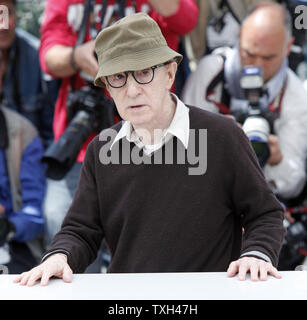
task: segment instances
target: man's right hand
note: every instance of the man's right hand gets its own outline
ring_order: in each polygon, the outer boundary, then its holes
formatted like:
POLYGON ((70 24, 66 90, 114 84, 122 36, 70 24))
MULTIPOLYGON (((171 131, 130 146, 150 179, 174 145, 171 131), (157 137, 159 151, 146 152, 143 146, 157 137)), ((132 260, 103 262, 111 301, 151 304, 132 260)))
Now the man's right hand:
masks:
POLYGON ((40 283, 42 286, 46 286, 50 278, 54 276, 62 279, 66 282, 72 282, 72 271, 67 262, 67 255, 60 253, 56 253, 47 258, 44 262, 27 272, 25 272, 16 277, 14 280, 15 283, 20 283, 21 285, 32 286, 40 279, 41 279, 40 283))

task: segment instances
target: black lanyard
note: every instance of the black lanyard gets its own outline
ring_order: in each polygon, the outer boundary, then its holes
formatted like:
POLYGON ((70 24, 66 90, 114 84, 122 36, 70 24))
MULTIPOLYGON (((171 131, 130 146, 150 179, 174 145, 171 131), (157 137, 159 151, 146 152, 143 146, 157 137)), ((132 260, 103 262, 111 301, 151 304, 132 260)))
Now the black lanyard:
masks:
MULTIPOLYGON (((84 13, 81 24, 76 45, 79 45, 83 43, 85 39, 88 21, 91 14, 93 14, 93 18, 90 24, 90 29, 91 27, 90 33, 92 40, 94 37, 94 32, 96 37, 97 31, 99 31, 96 27, 94 15, 94 11, 96 0, 86 0, 85 5, 84 13)), ((127 0, 117 0, 115 3, 115 9, 111 18, 115 16, 119 19, 123 18, 125 16, 125 12, 127 0)), ((106 14, 108 0, 103 0, 102 4, 101 19, 101 28, 102 28, 106 14)), ((132 4, 134 8, 135 12, 137 12, 136 1, 132 0, 132 4)))
POLYGON ((8 147, 8 143, 9 141, 8 136, 7 125, 5 117, 0 107, 0 147, 4 149, 8 147))
MULTIPOLYGON (((125 12, 126 8, 127 0, 117 0, 115 3, 115 9, 111 18, 115 16, 117 16, 117 19, 121 19, 122 18, 126 15, 125 12)), ((102 6, 101 19, 101 26, 103 26, 106 13, 108 0, 103 0, 102 6)), ((134 0, 132 0, 132 4, 134 8, 135 12, 137 12, 136 1, 134 0)))

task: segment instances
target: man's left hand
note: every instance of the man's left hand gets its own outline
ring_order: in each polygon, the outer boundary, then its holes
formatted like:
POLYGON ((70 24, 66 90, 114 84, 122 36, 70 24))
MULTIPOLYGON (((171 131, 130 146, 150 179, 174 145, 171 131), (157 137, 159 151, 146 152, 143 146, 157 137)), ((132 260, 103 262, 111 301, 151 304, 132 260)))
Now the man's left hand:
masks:
POLYGON ((268 160, 268 164, 272 165, 276 165, 280 163, 282 160, 283 156, 281 151, 278 137, 275 135, 270 134, 269 137, 269 141, 268 139, 270 151, 270 156, 268 160))
POLYGON ((263 260, 252 257, 244 257, 232 262, 231 262, 228 268, 227 273, 228 277, 234 277, 238 272, 238 280, 246 280, 246 274, 250 271, 250 276, 252 281, 258 281, 258 279, 265 281, 267 280, 267 275, 269 274, 279 279, 282 277, 277 270, 272 264, 267 262, 263 260))

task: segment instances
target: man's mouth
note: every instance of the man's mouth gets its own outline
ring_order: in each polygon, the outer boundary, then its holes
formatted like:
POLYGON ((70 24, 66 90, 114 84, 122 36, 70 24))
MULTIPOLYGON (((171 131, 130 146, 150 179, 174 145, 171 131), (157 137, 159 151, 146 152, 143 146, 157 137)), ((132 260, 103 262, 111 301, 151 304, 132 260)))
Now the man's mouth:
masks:
POLYGON ((146 105, 134 105, 129 107, 132 109, 139 109, 145 106, 146 105))

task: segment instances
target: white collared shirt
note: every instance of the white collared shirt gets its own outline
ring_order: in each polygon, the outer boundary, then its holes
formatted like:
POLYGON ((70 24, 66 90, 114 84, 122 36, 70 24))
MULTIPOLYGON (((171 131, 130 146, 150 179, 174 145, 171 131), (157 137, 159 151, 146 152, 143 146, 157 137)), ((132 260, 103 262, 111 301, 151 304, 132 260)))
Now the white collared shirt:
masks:
POLYGON ((173 118, 169 126, 166 130, 162 137, 161 141, 156 144, 146 145, 142 142, 137 134, 133 128, 132 124, 128 121, 124 121, 124 122, 120 130, 116 136, 111 146, 111 149, 116 142, 125 137, 130 142, 134 142, 139 148, 143 149, 145 154, 148 155, 158 150, 168 141, 174 136, 178 138, 183 144, 186 149, 188 148, 189 136, 190 123, 189 118, 189 110, 181 100, 174 94, 172 94, 176 101, 176 110, 173 118))

